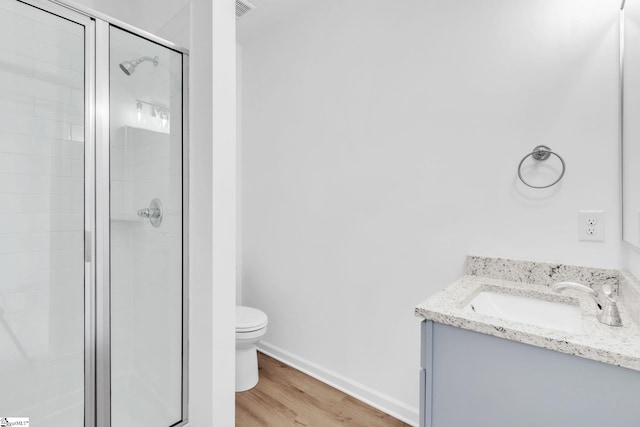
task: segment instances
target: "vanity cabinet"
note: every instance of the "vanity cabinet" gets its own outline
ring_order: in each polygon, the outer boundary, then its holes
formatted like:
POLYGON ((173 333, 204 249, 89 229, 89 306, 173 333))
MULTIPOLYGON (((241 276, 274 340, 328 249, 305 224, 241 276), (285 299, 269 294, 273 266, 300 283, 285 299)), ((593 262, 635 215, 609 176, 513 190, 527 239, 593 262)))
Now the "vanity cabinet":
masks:
POLYGON ((430 321, 425 319, 421 324, 420 427, 640 427, 640 372, 517 342, 430 321))

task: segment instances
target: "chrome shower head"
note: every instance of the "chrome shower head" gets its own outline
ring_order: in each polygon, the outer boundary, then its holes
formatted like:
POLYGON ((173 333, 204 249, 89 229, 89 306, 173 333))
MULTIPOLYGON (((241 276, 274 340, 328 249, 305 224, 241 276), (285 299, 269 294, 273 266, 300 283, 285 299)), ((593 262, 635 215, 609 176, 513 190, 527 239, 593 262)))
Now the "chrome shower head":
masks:
POLYGON ((146 56, 130 61, 124 61, 119 64, 120 69, 128 76, 132 75, 134 72, 136 67, 141 63, 145 61, 149 61, 153 63, 154 67, 157 67, 159 59, 158 55, 153 58, 146 56))

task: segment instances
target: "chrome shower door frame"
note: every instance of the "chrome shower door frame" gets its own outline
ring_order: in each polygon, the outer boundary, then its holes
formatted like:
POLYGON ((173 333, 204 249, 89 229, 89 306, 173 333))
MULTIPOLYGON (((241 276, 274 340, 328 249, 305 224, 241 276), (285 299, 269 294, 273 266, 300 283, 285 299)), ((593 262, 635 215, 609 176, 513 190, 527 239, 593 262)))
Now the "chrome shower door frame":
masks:
POLYGON ((110 216, 110 122, 109 118, 110 106, 110 28, 115 27, 151 41, 181 54, 183 67, 182 90, 182 155, 183 159, 182 166, 182 222, 182 263, 183 269, 182 288, 182 420, 170 427, 184 426, 188 421, 188 246, 189 215, 188 202, 188 51, 119 21, 96 17, 96 152, 96 243, 97 247, 96 304, 96 343, 103 346, 96 349, 95 369, 96 387, 96 427, 111 427, 111 303, 110 216))
POLYGON ((97 258, 96 281, 96 341, 97 345, 95 357, 96 401, 95 413, 96 417, 96 427, 111 427, 111 305, 110 215, 110 122, 109 118, 110 106, 110 29, 114 27, 143 38, 181 54, 182 60, 182 184, 182 317, 182 414, 181 421, 168 427, 179 427, 188 424, 188 330, 189 309, 188 298, 189 281, 188 268, 189 203, 188 194, 188 166, 189 152, 188 125, 189 121, 188 98, 188 51, 162 39, 131 26, 99 14, 93 17, 96 21, 96 72, 95 76, 96 128, 96 229, 96 254, 97 258))
POLYGON ((84 427, 111 427, 111 374, 110 266, 110 192, 109 49, 109 30, 111 26, 119 28, 180 53, 182 58, 182 233, 182 420, 170 427, 178 427, 188 424, 188 390, 189 276, 188 272, 189 200, 188 196, 189 146, 189 81, 188 50, 145 31, 100 13, 76 4, 70 5, 58 0, 16 0, 84 26, 85 30, 85 132, 84 178, 85 214, 84 218, 85 238, 85 271, 84 368, 85 380, 84 427))
POLYGON ((98 265, 97 274, 96 336, 98 344, 102 343, 106 350, 99 349, 96 353, 96 427, 111 427, 111 362, 110 358, 111 316, 110 297, 111 293, 110 260, 110 104, 110 77, 109 73, 110 39, 110 28, 115 27, 151 41, 181 54, 183 75, 182 80, 182 219, 182 271, 182 420, 169 427, 179 427, 188 424, 188 361, 189 357, 188 344, 188 307, 188 291, 189 287, 188 262, 189 209, 188 188, 189 145, 188 132, 189 115, 188 106, 188 51, 143 31, 115 20, 109 21, 98 19, 96 23, 96 109, 97 113, 96 128, 96 236, 98 265))
POLYGON ((111 297, 110 222, 110 149, 109 56, 109 23, 97 19, 96 26, 96 72, 95 76, 96 127, 96 174, 95 181, 96 203, 96 223, 95 234, 97 256, 96 283, 96 302, 95 309, 96 327, 95 332, 96 338, 95 379, 96 383, 95 422, 95 427, 111 427, 111 351, 110 328, 111 297))

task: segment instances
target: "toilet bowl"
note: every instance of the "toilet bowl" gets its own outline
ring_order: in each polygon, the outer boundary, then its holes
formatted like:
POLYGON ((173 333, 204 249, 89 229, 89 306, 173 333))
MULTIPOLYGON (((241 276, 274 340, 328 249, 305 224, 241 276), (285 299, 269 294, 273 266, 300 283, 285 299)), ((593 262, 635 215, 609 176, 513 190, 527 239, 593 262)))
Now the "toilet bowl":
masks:
POLYGON ((263 312, 255 308, 243 306, 236 306, 236 363, 235 386, 236 392, 246 391, 254 387, 258 382, 258 375, 257 352, 256 345, 266 333, 268 320, 267 315, 263 312))

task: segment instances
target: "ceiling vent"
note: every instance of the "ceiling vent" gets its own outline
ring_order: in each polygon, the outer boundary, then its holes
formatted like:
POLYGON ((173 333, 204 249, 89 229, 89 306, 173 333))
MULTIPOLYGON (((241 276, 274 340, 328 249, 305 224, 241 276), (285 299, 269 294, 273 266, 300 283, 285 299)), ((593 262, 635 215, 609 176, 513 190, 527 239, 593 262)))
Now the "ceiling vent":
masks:
POLYGON ((255 5, 246 0, 236 0, 235 4, 236 8, 236 19, 238 19, 256 7, 255 5))

